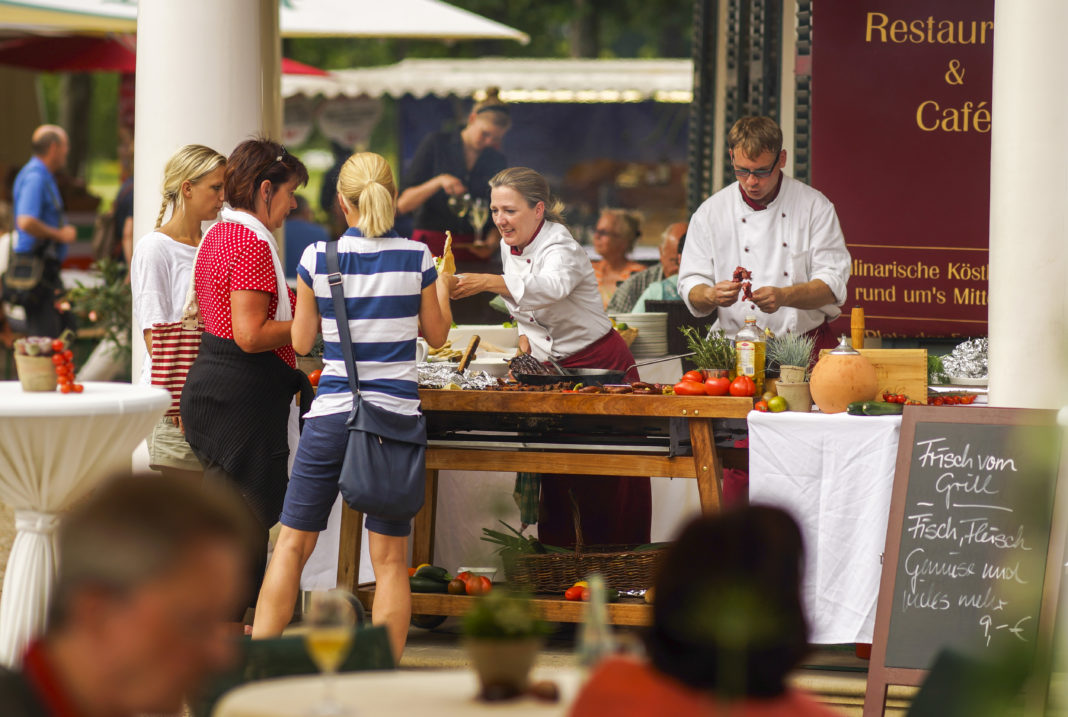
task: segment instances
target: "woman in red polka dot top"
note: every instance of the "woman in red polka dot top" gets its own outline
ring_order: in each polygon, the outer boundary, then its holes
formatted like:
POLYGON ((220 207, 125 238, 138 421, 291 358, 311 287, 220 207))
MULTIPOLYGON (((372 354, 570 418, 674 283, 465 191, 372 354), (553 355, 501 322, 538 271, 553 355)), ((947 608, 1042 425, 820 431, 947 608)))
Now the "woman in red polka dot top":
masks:
POLYGON ((267 530, 278 520, 287 484, 290 440, 296 445, 298 411, 293 398, 304 387, 310 399, 310 386, 296 367, 290 335, 295 297, 285 282, 278 247, 272 231, 281 227, 288 213, 295 207, 295 190, 309 178, 303 163, 274 141, 258 139, 241 142, 228 159, 223 184, 229 209, 224 209, 203 239, 194 268, 197 299, 204 324, 200 352, 189 373, 182 395, 181 414, 188 442, 204 467, 207 480, 226 480, 236 485, 263 532, 263 551, 255 568, 252 597, 257 594, 266 558, 267 530))

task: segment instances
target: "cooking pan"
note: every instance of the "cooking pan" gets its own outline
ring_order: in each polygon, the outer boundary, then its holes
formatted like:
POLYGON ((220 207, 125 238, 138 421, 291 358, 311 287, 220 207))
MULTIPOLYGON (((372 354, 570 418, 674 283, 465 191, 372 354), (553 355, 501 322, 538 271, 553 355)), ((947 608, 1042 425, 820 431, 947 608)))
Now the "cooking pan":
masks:
POLYGON ((619 384, 624 383, 624 376, 630 369, 675 359, 684 358, 695 354, 690 352, 637 362, 629 366, 626 370, 613 370, 593 368, 561 368, 556 362, 551 361, 560 373, 541 374, 513 373, 513 377, 520 383, 532 385, 548 385, 570 380, 576 381, 588 386, 600 386, 608 384, 619 384))

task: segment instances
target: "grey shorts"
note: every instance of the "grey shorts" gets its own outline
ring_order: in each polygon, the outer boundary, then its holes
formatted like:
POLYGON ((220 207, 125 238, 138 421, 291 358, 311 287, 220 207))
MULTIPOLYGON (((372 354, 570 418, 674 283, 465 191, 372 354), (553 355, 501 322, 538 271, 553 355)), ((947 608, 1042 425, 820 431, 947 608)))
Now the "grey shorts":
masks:
POLYGON ((167 468, 191 471, 203 471, 203 467, 186 440, 184 434, 180 428, 175 426, 171 417, 164 416, 156 425, 147 440, 150 462, 150 468, 157 470, 167 468))

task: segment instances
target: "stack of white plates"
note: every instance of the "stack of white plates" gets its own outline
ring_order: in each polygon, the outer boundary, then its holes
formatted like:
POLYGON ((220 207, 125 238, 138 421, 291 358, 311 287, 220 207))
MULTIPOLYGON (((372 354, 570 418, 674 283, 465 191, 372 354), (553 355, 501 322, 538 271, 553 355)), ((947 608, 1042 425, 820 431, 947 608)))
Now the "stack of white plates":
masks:
POLYGON ((667 313, 625 313, 611 316, 618 324, 624 324, 638 330, 637 337, 630 347, 633 356, 637 359, 662 357, 668 353, 667 326, 667 313))

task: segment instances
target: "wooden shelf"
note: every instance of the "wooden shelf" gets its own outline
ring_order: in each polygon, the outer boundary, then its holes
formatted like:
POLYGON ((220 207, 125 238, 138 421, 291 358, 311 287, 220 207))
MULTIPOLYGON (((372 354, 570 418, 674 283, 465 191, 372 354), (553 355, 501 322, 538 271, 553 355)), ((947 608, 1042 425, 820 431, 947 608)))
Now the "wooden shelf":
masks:
MULTIPOLYGON (((412 614, 459 616, 470 610, 477 598, 470 596, 458 596, 434 593, 412 593, 412 614)), ((561 596, 537 596, 532 600, 540 618, 553 622, 580 622, 584 620, 586 603, 567 601, 561 596)), ((652 620, 652 606, 637 598, 623 598, 619 602, 607 604, 608 619, 612 625, 650 626, 652 620)), ((373 583, 359 586, 356 594, 366 610, 372 610, 375 592, 373 583)), ((493 589, 505 589, 504 584, 496 584, 493 589)))
POLYGON ((466 411, 541 414, 605 415, 701 418, 745 418, 754 405, 751 398, 700 396, 696 397, 620 394, 591 394, 550 392, 486 391, 449 391, 437 389, 419 389, 423 412, 443 411, 460 412, 466 411))

